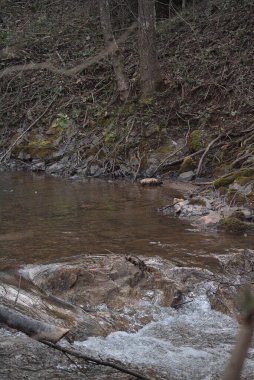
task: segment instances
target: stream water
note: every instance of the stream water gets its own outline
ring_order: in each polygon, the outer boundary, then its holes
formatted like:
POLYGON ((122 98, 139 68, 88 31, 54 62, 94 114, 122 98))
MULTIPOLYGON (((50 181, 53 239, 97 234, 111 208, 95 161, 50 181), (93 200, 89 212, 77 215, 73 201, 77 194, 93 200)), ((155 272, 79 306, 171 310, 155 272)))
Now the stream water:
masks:
MULTIPOLYGON (((152 258, 158 256, 180 266, 205 268, 216 273, 219 267, 219 258, 240 250, 253 248, 253 236, 238 236, 222 234, 211 231, 198 231, 188 222, 179 220, 171 216, 162 216, 156 209, 172 202, 173 197, 179 194, 167 184, 159 188, 143 188, 136 184, 96 180, 77 182, 54 178, 20 173, 1 173, 0 180, 0 264, 1 270, 17 267, 21 265, 51 263, 68 260, 83 254, 108 254, 112 252, 122 254, 141 255, 152 258)), ((164 379, 216 379, 224 365, 234 342, 237 326, 232 318, 212 310, 206 296, 206 284, 202 284, 196 293, 194 301, 178 310, 160 307, 151 307, 152 321, 134 333, 121 331, 112 333, 107 338, 91 338, 76 345, 102 357, 111 357, 138 368, 153 370, 164 379)), ((246 379, 254 379, 254 349, 249 354, 246 366, 246 379)))
POLYGON ((176 190, 172 190, 169 185, 153 188, 144 188, 138 185, 125 182, 118 182, 95 180, 80 182, 74 182, 50 177, 27 175, 23 173, 1 173, 0 180, 0 265, 15 265, 23 263, 38 263, 58 260, 86 253, 96 254, 109 252, 158 256, 186 265, 210 266, 216 265, 217 255, 236 249, 252 248, 253 236, 248 237, 221 234, 214 232, 199 232, 187 222, 184 222, 173 217, 160 215, 156 209, 172 202, 173 197, 177 196, 176 190))

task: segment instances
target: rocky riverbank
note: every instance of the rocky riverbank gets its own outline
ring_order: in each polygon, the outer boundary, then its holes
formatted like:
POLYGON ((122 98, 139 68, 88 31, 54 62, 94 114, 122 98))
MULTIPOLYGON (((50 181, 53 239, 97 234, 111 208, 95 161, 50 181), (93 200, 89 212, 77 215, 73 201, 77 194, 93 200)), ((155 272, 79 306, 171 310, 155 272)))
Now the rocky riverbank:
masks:
POLYGON ((200 228, 217 228, 223 231, 241 234, 254 233, 254 187, 253 174, 249 177, 241 177, 237 180, 231 179, 230 184, 225 186, 226 181, 218 180, 213 183, 208 183, 203 186, 199 183, 199 189, 195 191, 185 193, 186 195, 182 198, 175 198, 172 204, 166 206, 159 210, 165 215, 172 214, 178 217, 191 221, 191 223, 200 228), (215 188, 216 184, 218 188, 215 188))
MULTIPOLYGON (((186 267, 177 267, 163 259, 114 255, 84 256, 65 263, 25 266, 15 273, 1 273, 1 304, 16 311, 41 321, 45 321, 53 325, 70 329, 63 343, 65 347, 81 348, 80 344, 87 341, 89 347, 90 337, 100 337, 108 340, 120 331, 131 334, 134 341, 144 328, 157 328, 151 336, 152 342, 155 331, 159 334, 157 324, 166 323, 165 317, 182 319, 187 311, 197 319, 196 324, 200 323, 197 312, 201 316, 205 309, 198 311, 201 305, 210 304, 206 312, 222 322, 226 317, 215 313, 221 312, 238 319, 238 309, 235 296, 246 284, 254 282, 252 276, 253 257, 252 250, 218 257, 219 271, 214 272, 200 268, 186 267)), ((126 375, 90 365, 75 359, 76 365, 66 357, 21 334, 2 326, 1 331, 1 379, 43 378, 57 375, 72 379, 82 378, 82 371, 99 379, 105 379, 114 375, 114 379, 127 379, 126 375), (14 372, 18 369, 18 378, 14 372)), ((136 364, 139 371, 154 379, 168 378, 158 363, 151 369, 148 362, 136 364)), ((210 337, 210 354, 212 348, 216 351, 221 342, 214 340, 210 337)), ((213 380, 222 369, 215 365, 210 375, 213 380)), ((169 379, 183 379, 188 374, 177 376, 174 370, 169 379)), ((186 330, 187 335, 183 335, 181 345, 188 345, 189 338, 186 330)), ((126 365, 131 358, 126 347, 126 365)), ((236 325, 233 329, 233 319, 224 323, 230 323, 235 335, 236 325)), ((221 327, 216 322, 213 328, 219 331, 221 327)), ((158 345, 164 344, 158 334, 158 345)), ((206 349, 206 337, 203 341, 203 351, 206 349)), ((91 354, 92 346, 85 351, 91 354)), ((202 369, 196 367, 196 375, 202 369)), ((169 343, 173 337, 167 336, 169 343)), ((120 347, 117 356, 122 353, 120 347)), ((103 359, 108 356, 104 352, 103 359)), ((111 349, 109 345, 108 358, 111 349)), ((229 352, 225 352, 226 358, 229 352)))

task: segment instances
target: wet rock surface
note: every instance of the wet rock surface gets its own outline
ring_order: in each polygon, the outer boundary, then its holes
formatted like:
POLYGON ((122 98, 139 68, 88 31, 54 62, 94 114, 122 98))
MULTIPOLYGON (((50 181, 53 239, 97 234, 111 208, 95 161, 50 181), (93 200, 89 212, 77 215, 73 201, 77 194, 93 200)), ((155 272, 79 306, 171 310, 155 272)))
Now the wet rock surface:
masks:
POLYGON ((39 379, 43 380, 48 379, 70 379, 74 380, 87 378, 91 379, 106 380, 110 378, 118 380, 128 380, 130 377, 121 373, 105 367, 90 365, 76 358, 75 360, 69 359, 63 354, 27 337, 27 336, 20 333, 14 333, 0 328, 1 339, 0 348, 0 375, 2 380, 25 380, 29 379, 34 380, 39 379))
MULTIPOLYGON (((172 279, 160 271, 160 269, 146 264, 145 259, 136 257, 115 255, 103 255, 99 256, 84 256, 83 260, 79 260, 68 263, 62 263, 50 265, 34 266, 28 266, 20 272, 28 279, 40 289, 46 293, 61 299, 73 305, 86 312, 90 315, 99 319, 103 330, 103 333, 100 328, 97 334, 104 335, 121 327, 125 330, 132 329, 136 329, 143 324, 144 316, 146 309, 149 305, 154 304, 166 307, 171 306, 175 296, 178 291, 184 291, 184 287, 174 279, 172 279), (125 315, 124 309, 132 310, 133 318, 125 315)), ((83 332, 81 337, 77 332, 74 339, 84 339, 84 335, 88 332, 83 332)))
POLYGON ((251 198, 254 187, 253 183, 248 183, 242 186, 235 182, 230 185, 223 196, 218 191, 210 190, 196 191, 191 193, 189 192, 182 198, 175 198, 172 204, 160 210, 166 215, 169 214, 173 214, 181 218, 190 220, 194 224, 200 227, 216 227, 227 232, 239 233, 240 234, 247 232, 254 232, 254 226, 253 222, 254 218, 254 214, 252 205, 248 196, 251 198))
MULTIPOLYGON (((83 349, 76 343, 88 340, 88 349, 92 351, 93 344, 90 337, 100 336, 110 340, 118 332, 133 334, 134 342, 146 326, 151 326, 152 332, 163 314, 166 318, 182 318, 189 311, 185 307, 191 307, 189 313, 198 313, 199 298, 209 300, 213 309, 238 319, 237 300, 236 296, 245 285, 253 282, 254 264, 253 251, 238 251, 230 255, 218 256, 220 270, 215 273, 209 270, 200 268, 175 266, 165 259, 115 255, 81 256, 69 262, 43 265, 29 265, 20 269, 18 273, 1 274, 1 302, 37 319, 46 321, 56 325, 70 328, 71 332, 67 338, 69 342, 75 341, 75 348, 83 349)), ((85 364, 75 358, 76 366, 63 355, 50 349, 20 333, 15 332, 2 326, 1 333, 0 354, 1 379, 33 379, 58 378, 77 379, 85 377, 83 372, 95 379, 127 379, 128 377, 111 370, 85 364)), ((189 340, 187 332, 182 337, 183 341, 189 340)), ((157 369, 159 378, 163 379, 163 373, 157 369)), ((216 318, 224 320, 226 318, 215 314, 216 318)), ((149 371, 149 367, 142 367, 142 371, 149 371)), ((180 379, 177 375, 172 379, 180 379)), ((170 341, 170 336, 165 339, 170 341)))

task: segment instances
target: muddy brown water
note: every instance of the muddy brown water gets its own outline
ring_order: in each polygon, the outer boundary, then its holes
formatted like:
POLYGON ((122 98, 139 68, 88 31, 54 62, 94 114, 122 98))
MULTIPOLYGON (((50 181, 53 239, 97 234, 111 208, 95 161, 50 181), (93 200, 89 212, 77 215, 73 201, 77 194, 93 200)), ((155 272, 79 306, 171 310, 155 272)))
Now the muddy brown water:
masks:
MULTIPOLYGON (((237 325, 235 319, 212 309, 208 296, 217 289, 216 278, 220 279, 223 274, 221 263, 227 254, 230 259, 235 251, 250 248, 249 255, 253 244, 253 236, 238 236, 198 230, 187 221, 160 214, 156 209, 171 203, 174 197, 180 195, 176 190, 176 185, 169 182, 158 188, 144 188, 139 185, 121 181, 88 180, 81 182, 21 173, 0 173, 0 261, 2 301, 7 299, 13 304, 18 299, 17 305, 24 311, 24 303, 28 305, 26 309, 35 318, 56 324, 65 316, 61 323, 69 325, 75 320, 80 322, 72 347, 79 349, 96 357, 117 360, 128 368, 137 369, 140 373, 155 374, 156 379, 194 380, 199 379, 218 379, 234 344, 237 325), (17 291, 21 280, 17 274, 36 274, 36 269, 50 279, 50 266, 55 272, 59 262, 59 268, 81 262, 77 268, 91 271, 91 301, 92 309, 84 315, 82 308, 90 290, 88 285, 82 293, 84 287, 70 288, 70 298, 75 294, 74 305, 41 293, 35 282, 32 286, 26 275, 22 282, 21 292, 17 291), (122 282, 122 277, 126 270, 126 260, 123 269, 115 264, 122 259, 119 255, 114 256, 110 253, 146 256, 145 260, 157 270, 154 276, 149 272, 148 288, 140 281, 141 294, 137 283, 134 292, 128 291, 129 282, 122 282), (186 286, 190 290, 186 295, 187 302, 178 310, 167 306, 173 285, 171 279, 186 286), (112 279, 108 274, 111 270, 114 274, 117 266, 121 275, 112 279), (110 291, 116 286, 121 292, 121 300, 110 291), (113 263, 101 253, 115 258, 113 263), (165 295, 167 303, 162 303, 160 295, 165 295), (105 325, 113 332, 104 334, 105 325), (99 297, 105 288, 106 299, 99 297), (88 264, 89 260, 93 263, 89 270, 88 264), (99 273, 95 278, 94 268, 99 273), (108 302, 111 293, 113 302, 108 302), (54 263, 44 267, 43 263, 54 263), (158 256, 170 262, 153 257, 158 256), (43 272, 49 266, 49 272, 43 272), (98 299, 93 299, 94 293, 98 299)), ((0 378, 4 380, 27 379, 44 379, 67 378, 73 380, 84 378, 84 373, 78 373, 77 368, 62 355, 48 350, 40 344, 19 333, 11 332, 0 325, 0 378)), ((112 379, 126 380, 124 375, 92 366, 84 366, 88 378, 101 380, 112 379)), ((252 346, 246 361, 244 379, 254 379, 254 349, 252 346)), ((233 277, 238 284, 241 278, 233 259, 233 277)), ((128 262, 134 277, 136 268, 128 262)), ((60 287, 62 291, 62 279, 60 270, 60 287)), ((79 273, 80 284, 88 284, 80 278, 79 273)))
POLYGON ((156 209, 172 202, 173 197, 180 195, 167 183, 161 187, 151 188, 144 188, 139 185, 121 181, 88 180, 81 182, 21 173, 1 173, 0 180, 0 269, 21 264, 51 262, 68 259, 79 254, 117 253, 137 255, 158 256, 171 260, 181 265, 190 265, 210 267, 216 265, 216 256, 237 249, 253 248, 253 236, 240 236, 221 234, 214 231, 199 231, 189 223, 178 219, 172 216, 162 216, 156 209))

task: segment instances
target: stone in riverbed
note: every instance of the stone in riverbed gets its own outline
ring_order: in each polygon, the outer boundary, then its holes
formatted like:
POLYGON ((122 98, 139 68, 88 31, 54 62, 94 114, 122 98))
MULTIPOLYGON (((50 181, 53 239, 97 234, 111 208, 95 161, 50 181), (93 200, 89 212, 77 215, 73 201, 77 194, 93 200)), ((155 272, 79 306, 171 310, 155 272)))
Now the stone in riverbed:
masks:
POLYGON ((163 184, 162 180, 155 178, 145 178, 141 180, 140 183, 143 186, 158 186, 163 184))
POLYGON ((234 216, 230 216, 230 217, 223 219, 221 219, 218 225, 218 228, 225 231, 229 232, 240 233, 244 233, 248 228, 249 227, 247 223, 239 219, 234 216))
POLYGON ((188 172, 184 172, 179 175, 177 179, 180 181, 190 181, 195 177, 195 173, 192 171, 186 171, 188 172))

